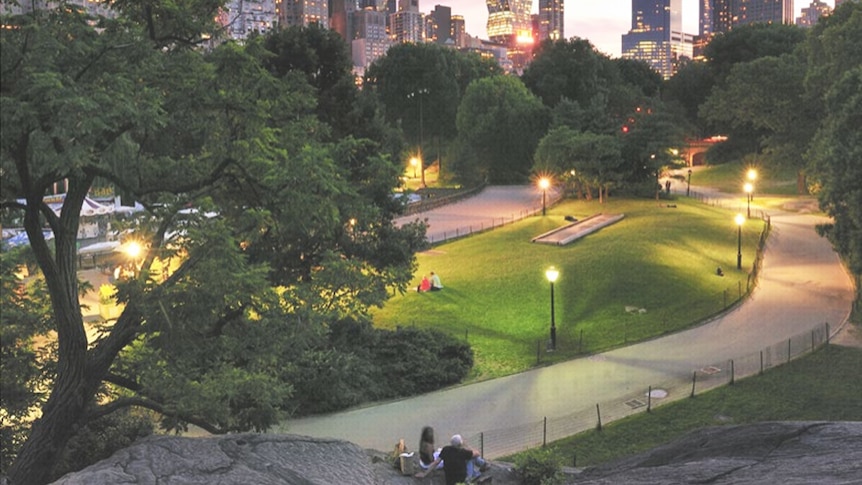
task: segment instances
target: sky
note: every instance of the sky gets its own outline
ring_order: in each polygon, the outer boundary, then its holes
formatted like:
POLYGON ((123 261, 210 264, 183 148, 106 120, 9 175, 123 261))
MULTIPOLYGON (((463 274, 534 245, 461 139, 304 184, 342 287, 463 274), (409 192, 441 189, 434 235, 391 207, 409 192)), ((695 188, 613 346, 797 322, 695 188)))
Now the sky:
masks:
MULTIPOLYGON (((598 50, 613 57, 619 57, 621 48, 621 36, 631 28, 631 0, 565 0, 564 34, 566 38, 577 37, 588 39, 598 50)), ((484 0, 420 0, 420 11, 427 14, 433 10, 435 5, 451 6, 452 15, 464 15, 467 33, 487 40, 486 27, 488 11, 484 0)), ((698 0, 682 0, 683 29, 685 33, 698 35, 698 26, 699 4, 698 0)), ((810 0, 795 0, 794 5, 795 17, 799 16, 802 8, 809 6, 810 0)), ((533 13, 538 12, 538 0, 532 0, 533 13)), ((827 5, 834 6, 834 0, 826 0, 827 5)))

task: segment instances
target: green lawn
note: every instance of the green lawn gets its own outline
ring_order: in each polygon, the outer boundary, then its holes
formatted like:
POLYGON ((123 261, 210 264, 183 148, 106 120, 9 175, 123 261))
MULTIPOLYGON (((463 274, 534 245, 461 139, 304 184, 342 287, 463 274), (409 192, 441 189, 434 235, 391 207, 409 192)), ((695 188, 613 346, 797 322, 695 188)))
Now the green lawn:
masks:
MULTIPOLYGON (((549 448, 566 464, 571 465, 576 455, 578 467, 591 466, 647 450, 677 438, 698 428, 726 424, 738 424, 777 420, 862 421, 862 381, 857 373, 862 366, 862 349, 829 346, 810 355, 770 370, 763 375, 737 381, 735 385, 722 387, 688 399, 653 408, 652 412, 634 415, 604 426, 602 431, 590 430, 550 444, 549 448)), ((515 457, 505 457, 502 461, 513 461, 515 457)))
MULTIPOLYGON (((734 162, 717 165, 713 165, 696 171, 692 174, 691 185, 713 187, 727 193, 740 193, 744 198, 743 185, 749 181, 746 177, 749 165, 744 162, 734 162)), ((754 190, 755 198, 762 194, 782 195, 793 196, 797 195, 796 178, 796 172, 785 168, 779 169, 772 169, 762 166, 756 166, 757 177, 754 183, 754 190)))
POLYGON ((731 212, 683 198, 673 201, 676 209, 650 200, 615 200, 602 206, 596 202, 566 201, 550 209, 546 217, 538 216, 483 234, 438 246, 417 256, 419 268, 413 285, 418 285, 421 275, 435 271, 441 275, 445 291, 428 293, 409 292, 394 297, 372 316, 378 327, 416 326, 433 328, 469 339, 477 360, 471 380, 481 380, 519 372, 537 365, 537 348, 541 348, 541 364, 569 359, 579 354, 595 352, 683 329, 733 303, 745 289, 763 223, 751 219, 743 229, 743 270, 736 270, 737 232, 731 212), (570 214, 580 218, 600 212, 626 214, 622 221, 564 247, 531 243, 529 239, 566 223, 564 216, 570 214), (550 290, 544 272, 551 264, 561 271, 555 287, 557 335, 557 352, 544 352, 550 325, 550 290), (715 276, 717 266, 723 267, 725 277, 715 276), (629 314, 626 307, 646 310, 629 314))

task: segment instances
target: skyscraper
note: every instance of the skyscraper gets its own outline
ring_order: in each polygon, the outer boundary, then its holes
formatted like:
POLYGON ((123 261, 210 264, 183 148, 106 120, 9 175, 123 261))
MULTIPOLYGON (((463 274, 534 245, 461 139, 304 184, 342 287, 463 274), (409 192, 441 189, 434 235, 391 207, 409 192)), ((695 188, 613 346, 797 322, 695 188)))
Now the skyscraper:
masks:
POLYGON ((390 15, 390 36, 397 42, 410 42, 419 43, 424 42, 424 26, 423 15, 419 10, 418 0, 399 0, 398 7, 398 11, 390 15))
POLYGON ((707 34, 726 32, 737 26, 755 23, 775 23, 792 24, 794 20, 793 13, 793 0, 701 0, 701 32, 704 33, 704 23, 709 22, 711 26, 707 34), (703 7, 708 2, 708 8, 703 7))
POLYGON ((263 33, 275 27, 278 21, 276 5, 276 0, 230 0, 225 3, 218 16, 218 22, 223 25, 229 37, 237 40, 246 38, 253 32, 263 33))
POLYGON ((532 37, 531 30, 531 16, 532 0, 486 0, 489 16, 487 24, 487 31, 489 40, 503 44, 513 44, 519 36, 525 36, 532 37))
POLYGON ((318 24, 324 28, 328 28, 329 9, 327 0, 279 0, 281 4, 280 14, 283 25, 288 26, 305 26, 314 23, 318 24))
POLYGON ((645 61, 665 78, 669 78, 673 74, 675 61, 680 52, 686 52, 680 45, 674 45, 684 41, 687 37, 682 34, 682 23, 681 0, 632 0, 632 26, 630 31, 622 36, 622 58, 645 61))
POLYGON ((823 2, 818 0, 812 0, 808 8, 802 8, 801 16, 796 19, 796 25, 803 27, 811 27, 818 21, 820 17, 831 13, 831 8, 823 2))
POLYGON ((430 16, 431 24, 431 37, 428 39, 440 44, 446 44, 448 40, 452 38, 452 22, 451 7, 446 6, 436 5, 430 16))
POLYGON ((547 39, 558 40, 565 39, 564 30, 564 4, 563 0, 539 0, 539 18, 538 39, 541 41, 547 39))

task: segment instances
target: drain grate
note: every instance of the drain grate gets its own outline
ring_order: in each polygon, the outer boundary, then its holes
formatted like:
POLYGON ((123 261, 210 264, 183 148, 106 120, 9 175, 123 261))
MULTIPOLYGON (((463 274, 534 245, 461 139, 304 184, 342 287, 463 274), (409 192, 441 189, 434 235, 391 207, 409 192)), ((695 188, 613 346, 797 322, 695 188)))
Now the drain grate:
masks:
POLYGON ((641 407, 646 406, 646 403, 638 399, 633 399, 631 400, 626 402, 625 404, 631 408, 636 409, 641 407))

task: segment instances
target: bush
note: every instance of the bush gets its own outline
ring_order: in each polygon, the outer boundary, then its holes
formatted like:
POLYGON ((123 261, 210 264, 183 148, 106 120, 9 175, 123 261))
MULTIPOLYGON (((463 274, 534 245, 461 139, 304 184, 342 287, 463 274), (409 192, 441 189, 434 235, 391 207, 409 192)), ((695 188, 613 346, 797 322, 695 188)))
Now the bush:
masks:
POLYGON ((558 457, 554 456, 549 449, 541 448, 528 451, 518 456, 515 463, 517 472, 521 475, 524 485, 558 485, 563 483, 564 476, 561 470, 561 464, 558 457))
POLYGON ((368 321, 346 319, 330 324, 327 349, 309 349, 286 370, 286 377, 295 387, 293 406, 297 415, 335 411, 367 402, 409 396, 435 390, 458 383, 468 375, 473 365, 473 353, 468 344, 436 330, 409 328, 399 328, 394 331, 374 328, 368 321))

